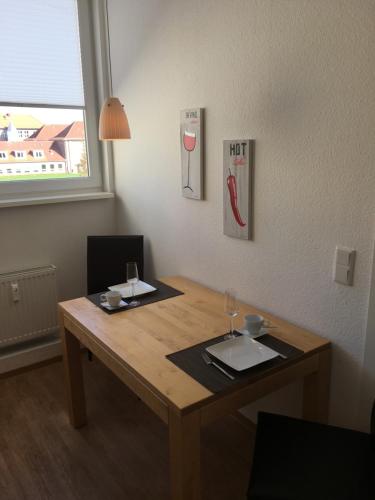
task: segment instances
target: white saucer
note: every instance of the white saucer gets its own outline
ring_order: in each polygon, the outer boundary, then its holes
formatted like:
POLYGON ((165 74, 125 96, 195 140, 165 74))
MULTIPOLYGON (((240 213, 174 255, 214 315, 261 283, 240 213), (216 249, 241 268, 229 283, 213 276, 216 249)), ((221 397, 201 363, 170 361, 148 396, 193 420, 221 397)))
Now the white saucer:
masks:
POLYGON ((249 332, 246 328, 241 328, 243 329, 236 329, 236 331, 243 335, 244 335, 248 336, 252 338, 256 338, 268 333, 268 330, 265 328, 261 328, 259 332, 257 334, 253 334, 249 332))
POLYGON ((120 309, 124 307, 128 306, 128 303, 122 300, 121 300, 118 306, 112 306, 107 302, 101 302, 100 305, 108 310, 115 310, 120 309))

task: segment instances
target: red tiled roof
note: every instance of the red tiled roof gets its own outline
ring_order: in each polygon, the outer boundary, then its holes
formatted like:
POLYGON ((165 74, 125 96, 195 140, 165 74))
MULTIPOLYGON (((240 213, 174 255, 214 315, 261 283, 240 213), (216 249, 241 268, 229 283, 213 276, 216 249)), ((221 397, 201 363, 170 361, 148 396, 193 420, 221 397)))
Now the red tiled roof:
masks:
POLYGON ((84 126, 82 121, 76 121, 74 122, 73 122, 62 131, 55 136, 56 139, 75 140, 84 140, 84 126))
POLYGON ((0 163, 13 163, 36 162, 42 162, 65 161, 65 158, 60 153, 53 149, 54 141, 26 141, 14 142, 2 141, 0 144, 0 151, 8 152, 8 158, 0 158, 0 163), (24 151, 27 155, 23 158, 16 158, 13 152, 15 151, 24 151), (32 155, 33 151, 43 151, 44 156, 40 158, 37 158, 32 155))
POLYGON ((44 125, 37 131, 30 136, 27 140, 29 141, 40 140, 47 141, 51 140, 63 130, 66 128, 66 124, 55 124, 51 125, 44 125))
POLYGON ((53 124, 45 125, 27 139, 28 141, 41 140, 84 140, 85 136, 84 131, 84 125, 82 121, 75 121, 68 125, 64 124, 53 124))

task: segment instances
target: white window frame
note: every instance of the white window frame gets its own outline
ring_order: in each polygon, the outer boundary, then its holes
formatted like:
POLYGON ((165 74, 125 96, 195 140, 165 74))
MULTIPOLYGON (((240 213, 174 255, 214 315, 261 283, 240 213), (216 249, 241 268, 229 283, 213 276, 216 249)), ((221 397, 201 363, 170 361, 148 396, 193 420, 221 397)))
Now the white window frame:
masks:
POLYGON ((26 154, 25 156, 25 151, 14 151, 14 154, 16 158, 21 158, 21 159, 25 158, 26 154))
POLYGON ((43 151, 41 150, 33 150, 33 157, 36 158, 43 158, 45 156, 43 151))
MULTIPOLYGON (((110 88, 108 52, 108 30, 106 14, 106 3, 101 0, 77 0, 78 8, 81 50, 82 56, 82 68, 85 103, 84 109, 87 153, 90 172, 89 177, 20 181, 12 181, 0 182, 0 207, 4 206, 52 203, 67 201, 76 201, 90 199, 110 198, 114 197, 113 160, 112 143, 101 143, 98 139, 98 125, 100 105, 109 94, 110 88)), ((50 106, 25 103, 21 105, 17 103, 0 102, 0 106, 39 107, 45 107, 83 109, 79 107, 50 105, 50 106)))
POLYGON ((8 159, 8 152, 6 151, 0 151, 0 158, 4 159, 8 159))

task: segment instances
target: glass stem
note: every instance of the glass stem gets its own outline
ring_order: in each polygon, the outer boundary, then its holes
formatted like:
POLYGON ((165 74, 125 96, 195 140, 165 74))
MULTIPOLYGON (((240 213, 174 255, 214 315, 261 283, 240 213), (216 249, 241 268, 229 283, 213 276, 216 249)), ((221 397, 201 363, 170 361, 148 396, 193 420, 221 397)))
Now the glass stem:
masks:
POLYGON ((190 151, 188 151, 188 175, 187 186, 190 186, 190 151))
POLYGON ((132 285, 132 295, 134 301, 135 293, 135 287, 134 283, 130 284, 132 285))
POLYGON ((232 337, 233 335, 233 321, 234 319, 232 315, 230 318, 230 333, 232 337))

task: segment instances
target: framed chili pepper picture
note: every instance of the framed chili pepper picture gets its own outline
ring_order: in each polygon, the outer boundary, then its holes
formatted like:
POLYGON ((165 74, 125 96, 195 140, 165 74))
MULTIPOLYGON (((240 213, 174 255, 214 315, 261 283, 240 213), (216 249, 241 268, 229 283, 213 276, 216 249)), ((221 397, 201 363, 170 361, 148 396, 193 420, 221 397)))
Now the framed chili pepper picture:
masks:
POLYGON ((224 234, 229 236, 247 240, 252 239, 252 226, 253 208, 252 192, 253 170, 254 140, 225 140, 223 144, 223 210, 224 234))
POLYGON ((203 199, 203 114, 204 110, 201 108, 194 108, 181 111, 180 122, 180 136, 181 158, 182 182, 182 193, 184 197, 201 200, 203 199))

